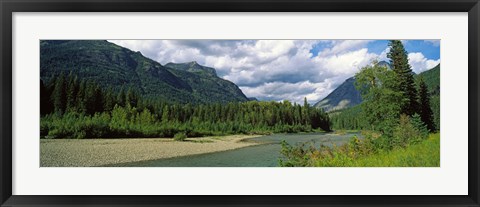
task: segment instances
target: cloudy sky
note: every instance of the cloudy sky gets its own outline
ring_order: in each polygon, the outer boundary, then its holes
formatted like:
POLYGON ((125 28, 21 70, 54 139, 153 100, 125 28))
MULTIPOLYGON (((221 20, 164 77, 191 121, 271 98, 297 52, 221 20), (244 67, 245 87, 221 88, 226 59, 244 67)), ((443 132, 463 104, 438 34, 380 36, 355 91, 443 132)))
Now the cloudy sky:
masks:
MULTIPOLYGON (((388 51, 388 40, 109 40, 109 41, 135 51, 140 51, 143 55, 159 62, 163 65, 169 62, 180 63, 184 62, 197 61, 199 64, 215 68, 219 76, 237 84, 247 97, 255 97, 260 100, 289 100, 293 102, 302 103, 305 96, 312 105, 326 96, 345 80, 355 74, 362 67, 374 60, 387 60, 386 55, 388 51)), ((436 66, 440 61, 440 41, 432 40, 407 40, 403 42, 408 53, 409 61, 414 72, 418 73, 436 66)))

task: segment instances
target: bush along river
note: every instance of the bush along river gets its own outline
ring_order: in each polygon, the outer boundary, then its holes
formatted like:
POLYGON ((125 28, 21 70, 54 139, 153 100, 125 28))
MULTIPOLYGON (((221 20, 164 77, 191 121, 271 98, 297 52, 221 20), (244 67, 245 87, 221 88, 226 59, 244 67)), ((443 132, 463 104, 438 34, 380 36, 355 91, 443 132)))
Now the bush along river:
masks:
POLYGON ((212 153, 163 159, 136 162, 116 164, 108 166, 129 167, 274 167, 278 166, 278 162, 281 157, 281 143, 284 139, 289 145, 295 145, 305 143, 309 144, 312 143, 315 147, 319 147, 321 144, 330 146, 334 144, 338 146, 347 143, 354 135, 361 136, 357 133, 347 133, 342 135, 331 133, 297 133, 293 134, 277 134, 264 136, 245 140, 247 142, 253 142, 262 143, 259 145, 251 146, 233 150, 212 153))

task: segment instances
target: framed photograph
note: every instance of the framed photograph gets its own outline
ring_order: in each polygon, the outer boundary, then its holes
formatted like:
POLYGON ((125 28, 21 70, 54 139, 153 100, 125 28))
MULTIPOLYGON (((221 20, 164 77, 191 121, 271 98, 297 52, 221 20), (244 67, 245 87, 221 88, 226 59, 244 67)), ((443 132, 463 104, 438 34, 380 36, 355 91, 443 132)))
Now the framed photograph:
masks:
POLYGON ((156 0, 136 2, 128 0, 59 2, 58 1, 1 1, 1 72, 0 109, 1 119, 0 200, 2 206, 136 206, 140 205, 159 206, 367 206, 371 205, 392 206, 479 206, 478 79, 479 1, 425 0, 403 2, 395 1, 291 1, 269 0, 252 2, 199 0, 173 1, 156 0))

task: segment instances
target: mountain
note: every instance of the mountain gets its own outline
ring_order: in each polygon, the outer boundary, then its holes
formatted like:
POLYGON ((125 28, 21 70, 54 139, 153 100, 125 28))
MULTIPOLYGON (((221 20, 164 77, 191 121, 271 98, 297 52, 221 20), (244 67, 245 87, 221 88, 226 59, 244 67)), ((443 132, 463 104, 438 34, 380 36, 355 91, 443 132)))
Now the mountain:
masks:
POLYGON ((431 95, 439 95, 440 93, 440 64, 438 64, 438 65, 431 69, 423 72, 418 75, 419 77, 422 76, 428 88, 431 95))
POLYGON ((440 64, 438 64, 438 65, 431 69, 423 72, 418 75, 417 79, 421 76, 425 82, 427 86, 431 96, 430 97, 430 104, 431 108, 432 108, 434 121, 436 129, 440 129, 440 64))
POLYGON ((208 67, 202 66, 195 62, 190 62, 186 63, 171 63, 167 64, 167 70, 186 83, 190 86, 192 90, 193 96, 200 100, 200 102, 206 103, 213 102, 223 102, 221 103, 231 102, 248 101, 248 99, 239 88, 238 86, 231 82, 220 78, 216 75, 215 69, 208 67), (175 68, 170 68, 173 64, 175 68))
MULTIPOLYGON (((314 103, 314 107, 322 108, 326 111, 332 111, 339 110, 352 107, 357 105, 361 103, 362 101, 360 93, 355 87, 355 77, 349 78, 323 99, 315 104, 314 103)), ((423 76, 423 77, 432 95, 439 94, 440 92, 440 64, 429 70, 423 72, 415 76, 417 80, 419 76, 423 76)), ((391 65, 386 61, 382 61, 376 64, 391 69, 391 65)))
POLYGON ((355 77, 349 78, 323 99, 315 104, 314 103, 314 107, 319 108, 323 108, 326 112, 331 111, 338 110, 351 107, 360 104, 362 101, 360 93, 355 87, 355 77))
POLYGON ((201 103, 241 101, 249 101, 235 83, 219 78, 216 74, 215 69, 199 65, 195 62, 183 63, 178 64, 170 63, 164 66, 157 62, 145 57, 139 52, 135 52, 109 42, 101 40, 77 40, 69 41, 52 40, 40 42, 40 78, 46 83, 53 77, 62 73, 75 75, 81 80, 87 80, 94 81, 104 88, 111 86, 116 90, 131 87, 147 97, 157 97, 171 102, 190 103, 201 103))
POLYGON ((216 71, 214 68, 203 66, 199 65, 196 61, 191 61, 193 62, 183 63, 168 63, 164 66, 166 67, 174 69, 186 71, 199 74, 203 74, 213 76, 217 76, 216 71))
MULTIPOLYGON (((331 111, 340 110, 346 108, 352 107, 361 103, 362 101, 360 92, 355 88, 355 77, 351 77, 346 80, 333 91, 323 99, 315 104, 314 103, 314 107, 319 108, 323 108, 326 112, 331 111)), ((376 64, 380 66, 386 67, 390 69, 392 65, 385 61, 381 61, 376 64)))
POLYGON ((377 66, 383 67, 387 67, 388 69, 392 69, 392 68, 391 64, 385 61, 381 61, 377 63, 377 66))

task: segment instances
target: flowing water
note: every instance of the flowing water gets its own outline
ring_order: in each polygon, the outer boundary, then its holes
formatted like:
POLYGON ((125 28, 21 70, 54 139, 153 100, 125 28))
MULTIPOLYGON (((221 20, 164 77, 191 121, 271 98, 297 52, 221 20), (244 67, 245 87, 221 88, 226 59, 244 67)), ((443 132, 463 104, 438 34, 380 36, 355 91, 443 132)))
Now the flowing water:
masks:
POLYGON ((278 161, 281 157, 281 141, 283 140, 292 145, 304 143, 312 144, 317 147, 321 145, 321 144, 330 146, 334 144, 338 146, 347 142, 354 135, 359 135, 355 133, 348 133, 343 135, 339 135, 331 133, 296 133, 294 134, 277 134, 248 139, 249 142, 258 142, 263 144, 233 150, 196 155, 172 158, 119 164, 115 166, 144 167, 274 167, 278 166, 278 161))

